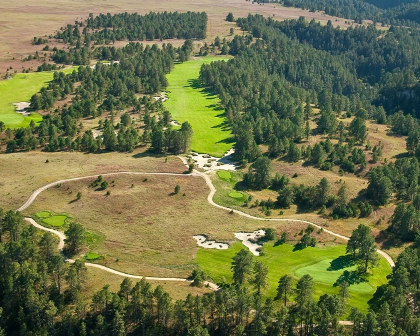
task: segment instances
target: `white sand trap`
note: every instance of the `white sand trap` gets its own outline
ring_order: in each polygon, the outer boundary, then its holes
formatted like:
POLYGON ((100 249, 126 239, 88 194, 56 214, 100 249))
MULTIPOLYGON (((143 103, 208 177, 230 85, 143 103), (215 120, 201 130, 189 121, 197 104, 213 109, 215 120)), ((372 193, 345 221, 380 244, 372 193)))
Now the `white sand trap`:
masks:
POLYGON ((28 116, 30 115, 30 111, 29 113, 28 108, 30 107, 30 103, 28 102, 20 102, 18 103, 13 103, 13 104, 16 108, 16 112, 23 115, 24 116, 28 116))
POLYGON ((158 100, 162 100, 160 101, 165 102, 168 98, 166 94, 166 92, 162 92, 160 96, 157 96, 153 97, 156 101, 158 100))
POLYGON ((214 157, 207 154, 199 154, 193 151, 189 157, 193 160, 198 167, 207 171, 212 171, 220 169, 223 170, 236 170, 237 166, 234 163, 233 157, 234 149, 231 149, 221 158, 214 157))
POLYGON ((182 126, 176 121, 172 120, 170 123, 171 125, 176 126, 182 126))
MULTIPOLYGON (((110 62, 105 62, 101 64, 105 65, 109 65, 108 66, 112 64, 118 64, 121 62, 119 61, 113 61, 112 63, 110 62)), ((95 65, 91 65, 90 67, 91 69, 95 69, 96 67, 96 63, 95 65)))
POLYGON ((260 254, 261 253, 257 250, 260 249, 262 245, 260 245, 256 243, 250 241, 250 239, 254 240, 264 236, 265 235, 265 231, 261 229, 262 230, 258 230, 251 233, 242 232, 238 233, 235 233, 235 237, 240 240, 242 241, 242 242, 254 255, 259 256, 260 254))
POLYGON ((196 239, 198 245, 204 248, 223 249, 228 249, 230 244, 213 241, 211 241, 207 240, 207 237, 203 235, 197 235, 192 237, 195 239, 196 239))

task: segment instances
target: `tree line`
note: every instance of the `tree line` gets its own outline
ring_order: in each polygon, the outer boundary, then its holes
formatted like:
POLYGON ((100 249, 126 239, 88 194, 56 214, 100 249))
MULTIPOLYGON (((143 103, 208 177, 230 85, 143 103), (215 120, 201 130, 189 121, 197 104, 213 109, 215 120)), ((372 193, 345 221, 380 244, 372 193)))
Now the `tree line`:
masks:
POLYGON ((386 1, 374 0, 370 1, 358 0, 317 0, 313 1, 305 0, 285 0, 281 1, 277 0, 261 0, 257 3, 281 3, 285 6, 299 8, 313 12, 318 11, 323 11, 329 15, 353 20, 358 23, 362 23, 362 20, 371 20, 375 23, 380 22, 384 25, 397 25, 418 27, 420 23, 419 17, 417 14, 420 9, 419 4, 417 0, 407 0, 403 1, 395 0, 386 1))

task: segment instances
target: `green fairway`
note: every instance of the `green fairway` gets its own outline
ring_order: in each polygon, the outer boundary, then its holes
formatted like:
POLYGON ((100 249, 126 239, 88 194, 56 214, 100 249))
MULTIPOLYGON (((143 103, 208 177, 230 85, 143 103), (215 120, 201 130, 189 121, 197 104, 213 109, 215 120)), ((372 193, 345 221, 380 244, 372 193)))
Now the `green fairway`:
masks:
MULTIPOLYGON (((337 270, 328 270, 333 260, 331 259, 326 259, 314 264, 309 266, 303 267, 295 271, 295 275, 300 278, 306 274, 310 274, 313 278, 315 282, 332 285, 336 282, 340 275, 342 275, 345 270, 351 271, 355 271, 357 267, 356 265, 349 267, 344 268, 337 270)), ((371 293, 373 289, 371 285, 367 282, 362 282, 360 283, 351 285, 351 289, 353 292, 364 293, 371 293)))
POLYGON ((52 214, 48 211, 42 211, 37 213, 36 212, 36 216, 40 218, 44 218, 52 216, 50 215, 52 214))
MULTIPOLYGON (((42 120, 42 116, 37 113, 33 113, 29 116, 25 117, 15 111, 15 106, 11 103, 28 102, 32 95, 40 91, 40 89, 53 79, 53 72, 34 72, 36 73, 20 74, 16 74, 13 79, 0 81, 0 121, 3 121, 8 128, 28 127, 31 121, 38 122, 42 120)), ((63 72, 68 73, 72 72, 77 67, 73 67, 68 69, 63 70, 63 72)))
POLYGON ((56 227, 60 227, 64 225, 67 218, 67 216, 63 215, 55 215, 57 216, 53 216, 43 219, 42 221, 46 224, 56 227))
MULTIPOLYGON (((331 261, 345 254, 345 245, 311 247, 301 250, 293 251, 294 246, 286 244, 275 246, 271 243, 263 245, 263 255, 255 258, 265 263, 269 269, 268 278, 269 286, 266 291, 266 294, 271 297, 275 297, 277 285, 280 277, 286 274, 293 276, 296 280, 305 274, 309 274, 313 277, 316 284, 315 289, 315 295, 317 298, 323 294, 327 293, 332 294, 338 294, 339 288, 332 285, 342 273, 350 268, 343 268, 332 271, 327 271, 331 264, 331 261)), ((229 284, 232 280, 232 273, 231 269, 232 257, 245 246, 238 242, 226 250, 212 250, 203 248, 198 251, 195 260, 202 269, 217 282, 227 281, 229 284)), ((355 306, 364 312, 367 312, 368 306, 367 302, 372 298, 377 287, 387 282, 386 276, 391 273, 391 267, 382 257, 378 267, 373 269, 372 274, 368 277, 369 282, 349 286, 350 297, 346 300, 350 306, 355 306)))
POLYGON ((174 120, 181 124, 186 121, 190 123, 194 132, 191 144, 191 149, 196 152, 209 154, 213 156, 220 157, 232 147, 231 131, 226 127, 224 111, 220 106, 218 97, 211 94, 199 86, 198 78, 200 69, 202 64, 220 60, 225 60, 228 58, 214 57, 203 57, 176 65, 174 69, 167 77, 169 84, 167 90, 169 99, 163 104, 170 112, 174 120))

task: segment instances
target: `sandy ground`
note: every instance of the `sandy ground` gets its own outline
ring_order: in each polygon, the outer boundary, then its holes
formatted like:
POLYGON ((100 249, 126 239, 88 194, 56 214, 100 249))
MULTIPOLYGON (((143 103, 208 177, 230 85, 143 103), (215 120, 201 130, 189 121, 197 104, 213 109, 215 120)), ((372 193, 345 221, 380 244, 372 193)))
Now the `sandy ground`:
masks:
POLYGON ((28 108, 30 107, 30 103, 28 102, 20 102, 18 103, 13 103, 13 104, 16 108, 16 112, 23 115, 24 116, 28 116, 30 115, 30 111, 29 113, 28 108))
POLYGON ((258 230, 251 233, 242 232, 238 233, 235 233, 235 237, 240 240, 241 240, 244 245, 256 256, 260 256, 260 252, 259 250, 261 247, 261 245, 253 242, 250 240, 254 240, 262 237, 266 234, 264 230, 258 230))
POLYGON ((193 160, 197 167, 204 170, 208 172, 216 170, 237 170, 237 167, 234 162, 233 157, 234 150, 231 149, 221 158, 214 157, 207 154, 199 154, 193 151, 189 157, 193 160))
POLYGON ((224 243, 213 241, 207 240, 207 237, 203 235, 195 235, 197 236, 193 236, 193 237, 197 242, 198 245, 204 248, 219 249, 228 249, 230 244, 224 243))

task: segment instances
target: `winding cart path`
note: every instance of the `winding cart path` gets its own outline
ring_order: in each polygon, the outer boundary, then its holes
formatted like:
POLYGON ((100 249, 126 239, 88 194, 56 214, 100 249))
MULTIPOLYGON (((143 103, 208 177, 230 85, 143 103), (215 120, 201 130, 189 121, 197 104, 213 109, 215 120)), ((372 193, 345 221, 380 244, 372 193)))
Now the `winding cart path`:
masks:
MULTIPOLYGON (((133 175, 158 175, 181 176, 198 176, 204 179, 210 190, 207 200, 213 206, 230 212, 231 211, 241 216, 256 220, 267 221, 275 221, 282 222, 286 221, 291 222, 300 222, 313 225, 318 228, 322 227, 312 222, 297 219, 275 218, 262 218, 253 216, 238 210, 233 209, 216 204, 213 200, 213 196, 217 192, 210 178, 207 174, 195 170, 190 174, 166 173, 129 172, 119 172, 102 174, 102 176, 107 176, 124 174, 133 175)), ((86 266, 98 268, 111 273, 125 277, 137 279, 141 279, 144 278, 148 280, 167 281, 192 282, 190 279, 176 278, 170 278, 150 277, 130 274, 118 271, 102 265, 91 263, 85 263, 86 266)), ((97 177, 98 174, 94 175, 64 179, 50 183, 35 190, 23 206, 16 210, 20 212, 28 208, 34 201, 39 194, 47 189, 59 184, 97 177)), ((59 237, 59 241, 58 248, 61 253, 64 247, 64 243, 66 238, 63 232, 45 227, 39 224, 31 218, 25 218, 26 221, 37 228, 54 234, 59 237)), ((391 257, 385 252, 378 249, 377 252, 385 258, 392 268, 395 264, 391 257)), ((328 233, 338 238, 348 241, 348 237, 336 233, 330 230, 323 228, 324 232, 328 233)), ((213 290, 219 290, 219 287, 215 284, 211 282, 204 282, 213 290)), ((66 262, 73 263, 75 260, 67 258, 63 255, 66 262)), ((186 166, 188 166, 187 160, 183 157, 179 157, 186 166)))

